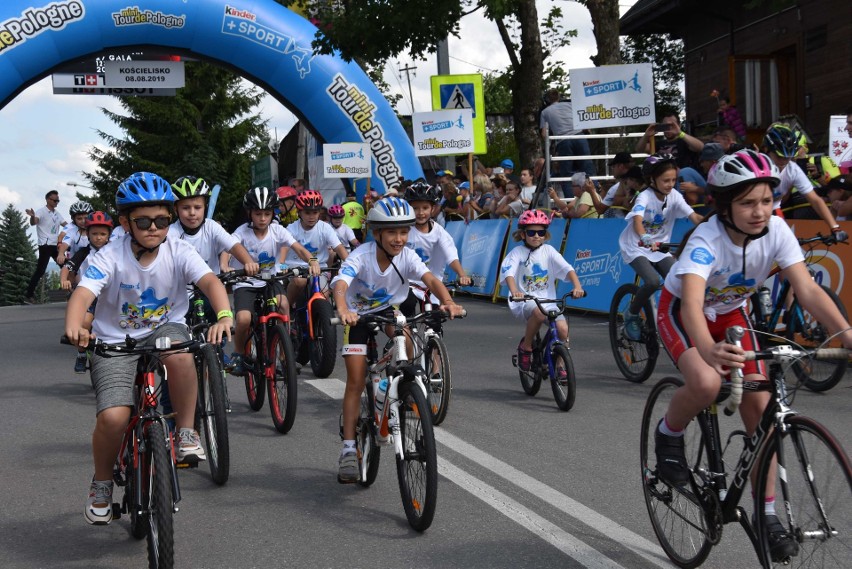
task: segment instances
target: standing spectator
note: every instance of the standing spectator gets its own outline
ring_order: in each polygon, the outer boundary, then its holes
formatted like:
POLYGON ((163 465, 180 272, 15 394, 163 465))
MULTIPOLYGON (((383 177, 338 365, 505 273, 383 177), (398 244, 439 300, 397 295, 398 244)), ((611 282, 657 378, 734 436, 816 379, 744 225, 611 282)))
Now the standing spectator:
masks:
POLYGON ((612 176, 616 179, 616 183, 611 186, 603 199, 595 202, 595 209, 599 215, 603 215, 610 206, 614 205, 614 200, 621 186, 621 178, 636 164, 630 152, 618 152, 608 164, 612 169, 612 176))
POLYGON ((356 238, 359 242, 363 242, 363 233, 362 228, 366 215, 364 208, 358 202, 355 193, 351 192, 346 194, 346 201, 342 205, 345 215, 343 223, 351 228, 356 238))
POLYGON ((36 211, 30 208, 24 210, 30 219, 30 226, 36 226, 38 249, 38 259, 37 264, 26 291, 24 303, 32 305, 35 301, 34 295, 37 284, 46 271, 49 261, 56 258, 58 254, 58 239, 61 229, 68 224, 56 208, 60 201, 58 191, 52 190, 45 195, 46 205, 36 211))
MULTIPOLYGON (((554 136, 577 135, 583 132, 574 128, 572 105, 570 101, 560 101, 560 94, 558 90, 552 89, 545 94, 547 106, 541 113, 540 124, 542 137, 546 139, 547 133, 546 128, 550 129, 550 134, 554 136)), ((567 139, 558 141, 552 151, 552 156, 587 156, 591 154, 587 139, 567 139)), ((561 177, 567 177, 576 172, 583 172, 592 177, 595 173, 594 165, 590 159, 569 161, 557 161, 553 169, 554 173, 561 177)))
POLYGON ((521 199, 525 206, 529 206, 535 194, 536 186, 533 182, 533 178, 532 171, 528 168, 521 169, 520 177, 521 199))
POLYGON ((683 168, 689 166, 695 168, 698 164, 698 157, 704 145, 702 141, 682 131, 677 115, 672 112, 663 116, 659 123, 653 123, 648 126, 644 134, 638 141, 635 148, 636 153, 650 153, 650 141, 655 135, 658 124, 663 130, 663 139, 656 143, 655 153, 674 156, 678 168, 683 168))
POLYGON ((706 177, 712 167, 724 154, 722 146, 717 143, 711 142, 705 144, 699 158, 699 169, 695 169, 691 167, 681 168, 678 173, 678 183, 677 188, 682 194, 690 206, 706 203, 705 191, 706 185, 706 177))
POLYGON ((736 134, 738 142, 744 140, 746 136, 746 127, 741 115, 735 105, 730 105, 730 101, 728 97, 721 97, 719 100, 719 106, 718 111, 720 119, 720 126, 726 126, 733 130, 736 134))
POLYGON ((306 180, 302 179, 295 178, 291 180, 290 185, 295 190, 297 194, 307 189, 307 184, 306 180))

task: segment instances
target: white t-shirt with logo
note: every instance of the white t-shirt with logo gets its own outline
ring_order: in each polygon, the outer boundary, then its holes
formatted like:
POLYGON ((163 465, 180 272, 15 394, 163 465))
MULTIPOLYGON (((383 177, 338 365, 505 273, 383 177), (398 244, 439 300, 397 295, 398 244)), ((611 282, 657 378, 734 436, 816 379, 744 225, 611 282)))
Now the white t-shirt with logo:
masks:
POLYGON ((68 246, 67 256, 70 258, 74 256, 80 249, 89 245, 88 237, 82 233, 78 226, 74 224, 70 224, 66 230, 62 242, 68 246))
MULTIPOLYGON (((296 242, 289 230, 278 224, 270 224, 265 235, 261 239, 257 236, 251 226, 247 223, 237 228, 233 234, 246 249, 250 255, 259 265, 261 270, 276 270, 279 251, 283 247, 290 247, 296 242)), ((233 288, 241 288, 249 286, 255 288, 262 287, 266 284, 261 280, 251 279, 235 284, 233 288)), ((233 257, 230 264, 239 270, 245 266, 233 257)))
POLYGON ((376 257, 376 243, 371 241, 355 249, 351 255, 344 261, 338 274, 331 283, 342 281, 348 284, 345 299, 349 310, 361 314, 373 313, 401 303, 408 297, 410 280, 420 280, 429 270, 413 250, 404 247, 401 253, 393 258, 393 263, 405 281, 403 281, 390 264, 384 272, 380 270, 376 257))
POLYGON ((678 260, 673 266, 665 280, 665 288, 678 298, 682 297, 682 275, 694 274, 706 279, 704 311, 710 320, 715 320, 715 314, 726 314, 743 306, 747 298, 761 286, 776 263, 783 269, 804 260, 802 252, 794 234, 780 217, 772 216, 769 221, 769 231, 764 237, 748 241, 745 252, 745 275, 743 275, 743 248, 734 244, 725 230, 717 215, 706 222, 699 224, 690 237, 678 260))
POLYGON ((540 298, 555 298, 557 279, 565 280, 568 274, 574 270, 571 264, 563 258, 555 248, 548 244, 544 244, 532 251, 524 245, 518 246, 508 253, 501 264, 500 271, 500 282, 504 283, 509 276, 514 278, 517 288, 527 294, 540 298))
POLYGON ((222 252, 229 251, 240 241, 235 236, 228 233, 224 228, 214 221, 206 219, 194 235, 187 234, 178 220, 169 227, 168 239, 182 240, 192 245, 199 253, 213 272, 217 274, 221 272, 219 256, 222 252))
POLYGON ((46 245, 57 245, 59 233, 62 231, 62 225, 66 223, 61 213, 55 209, 52 211, 46 206, 45 206, 34 212, 39 221, 36 225, 37 241, 39 246, 46 245))
POLYGON ((157 250, 157 256, 147 268, 140 265, 132 251, 130 239, 124 239, 103 248, 87 257, 79 286, 89 289, 98 298, 92 330, 95 336, 109 343, 121 342, 127 334, 136 339, 145 337, 158 327, 166 323, 184 323, 186 314, 189 307, 186 283, 196 283, 211 271, 196 250, 185 242, 167 239, 157 250))
POLYGON ((670 242, 674 224, 677 219, 690 216, 694 212, 679 192, 673 190, 662 200, 658 199, 653 189, 647 188, 638 195, 631 210, 625 217, 627 224, 619 238, 619 243, 623 260, 628 264, 641 255, 647 258, 652 262, 658 262, 671 254, 652 250, 639 246, 640 238, 633 226, 632 217, 641 216, 645 232, 653 236, 654 242, 670 242))
MULTIPOLYGON (((452 236, 442 227, 434 222, 429 232, 423 233, 413 227, 410 231, 406 247, 415 252, 421 261, 425 263, 431 273, 442 280, 446 268, 449 264, 459 259, 458 251, 452 236)), ((415 279, 416 284, 425 285, 419 279, 415 279)))
POLYGON ((355 240, 356 237, 352 228, 345 224, 342 224, 334 229, 341 243, 346 248, 347 252, 351 252, 351 241, 355 240))
MULTIPOLYGON (((322 267, 327 266, 329 255, 328 249, 337 247, 340 243, 340 239, 332 226, 324 221, 318 221, 314 227, 308 230, 303 227, 301 221, 298 220, 287 227, 295 240, 308 250, 317 260, 322 267)), ((286 259, 288 265, 296 267, 305 267, 309 264, 299 257, 292 249, 286 259)))
POLYGON ((781 207, 781 201, 785 196, 794 186, 802 196, 814 190, 813 185, 803 170, 792 159, 781 172, 779 184, 773 190, 774 208, 777 209, 781 207))

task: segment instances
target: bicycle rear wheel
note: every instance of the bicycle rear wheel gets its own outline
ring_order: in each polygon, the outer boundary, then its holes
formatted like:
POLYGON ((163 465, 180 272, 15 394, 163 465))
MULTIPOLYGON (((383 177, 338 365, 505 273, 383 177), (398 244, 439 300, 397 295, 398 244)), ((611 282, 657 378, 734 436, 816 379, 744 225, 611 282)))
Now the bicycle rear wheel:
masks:
POLYGON ((412 528, 419 532, 425 531, 432 523, 436 509, 438 479, 436 446, 433 429, 426 399, 419 385, 413 381, 404 381, 399 384, 399 434, 402 444, 403 456, 396 456, 397 471, 400 491, 403 505, 407 519, 412 528))
POLYGON ((552 388, 556 403, 559 409, 563 411, 567 411, 571 409, 575 403, 576 391, 576 378, 572 360, 568 348, 563 345, 555 345, 551 356, 555 372, 550 378, 552 388))
MULTIPOLYGON (((830 334, 827 328, 817 321, 814 316, 800 305, 796 296, 794 295, 787 322, 787 338, 807 348, 826 347, 843 347, 839 338, 835 338, 829 342, 825 343, 830 334)), ((830 361, 802 360, 793 363, 792 368, 797 378, 809 389, 816 391, 825 391, 831 389, 844 377, 848 364, 846 360, 830 361)), ((848 314, 843 304, 835 292, 824 285, 819 285, 846 319, 848 314)))
POLYGON ((653 311, 649 300, 639 311, 639 316, 643 324, 640 340, 636 341, 629 339, 626 335, 624 329, 624 316, 639 289, 635 284, 629 283, 618 288, 612 300, 609 312, 609 334, 611 347, 617 366, 624 377, 631 382, 640 383, 648 379, 653 372, 659 353, 659 345, 657 340, 656 325, 653 321, 653 311))
MULTIPOLYGON (((795 567, 852 568, 852 468, 848 457, 834 437, 825 427, 808 417, 793 415, 785 419, 787 431, 770 436, 766 449, 759 459, 757 475, 756 506, 761 508, 769 485, 776 497, 776 509, 779 519, 798 543, 798 554, 787 560, 771 561, 771 567, 790 566, 795 567), (774 457, 780 462, 774 478, 769 480, 768 473, 774 457), (784 506, 789 508, 790 516, 786 515, 784 506)), ((770 558, 767 530, 759 517, 757 531, 764 559, 770 558)))
POLYGON ((357 426, 356 439, 360 474, 359 485, 367 487, 373 484, 377 476, 380 459, 380 448, 377 443, 375 428, 372 382, 368 379, 366 387, 361 397, 361 412, 357 426))
POLYGON ((257 349, 258 337, 253 333, 249 335, 246 343, 244 352, 245 366, 245 374, 244 379, 249 405, 252 411, 259 411, 263 406, 264 402, 266 385, 261 364, 261 357, 262 349, 257 349))
POLYGON ((312 371, 317 378, 326 378, 333 372, 336 360, 336 348, 337 344, 336 327, 330 322, 334 315, 334 309, 328 301, 317 299, 312 303, 312 324, 314 336, 310 343, 310 360, 312 371))
POLYGON ((223 373, 218 355, 214 347, 208 344, 202 347, 198 355, 198 370, 199 388, 197 412, 202 425, 206 443, 207 459, 213 481, 219 485, 225 484, 229 477, 229 440, 226 407, 226 399, 223 373))
MULTIPOLYGON (((691 486, 674 487, 660 479, 657 474, 655 447, 655 434, 659 421, 664 417, 675 390, 684 384, 681 379, 668 377, 659 381, 651 391, 644 409, 641 427, 640 454, 643 493, 651 522, 660 544, 672 562, 682 568, 689 569, 699 566, 708 556, 712 546, 707 527, 706 515, 691 486)), ((699 475, 710 471, 706 466, 706 450, 699 425, 694 419, 685 431, 685 447, 687 460, 694 473, 699 475)), ((695 476, 697 484, 701 476, 695 476)))
POLYGON ((149 567, 153 569, 171 568, 174 564, 173 504, 171 473, 171 456, 167 449, 167 442, 161 424, 152 421, 146 428, 146 454, 150 462, 146 480, 143 487, 143 513, 147 518, 147 543, 149 567), (147 493, 147 501, 144 500, 147 493))
POLYGON ((293 425, 296 416, 297 400, 297 376, 295 356, 291 340, 289 334, 282 324, 277 324, 269 330, 269 341, 268 355, 271 371, 267 378, 269 405, 274 426, 278 432, 283 434, 289 432, 293 425))
POLYGON ((436 335, 428 338, 424 351, 424 368, 427 380, 427 389, 429 393, 428 402, 432 417, 432 422, 434 426, 441 424, 446 416, 450 402, 452 387, 452 380, 447 350, 443 340, 436 335))

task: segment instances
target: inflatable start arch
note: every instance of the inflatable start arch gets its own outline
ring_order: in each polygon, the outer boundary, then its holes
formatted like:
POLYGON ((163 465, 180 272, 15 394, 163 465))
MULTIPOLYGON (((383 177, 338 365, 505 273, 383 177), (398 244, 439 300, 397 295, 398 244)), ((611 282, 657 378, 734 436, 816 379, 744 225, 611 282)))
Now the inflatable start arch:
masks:
POLYGON ((422 177, 422 171, 409 139, 389 104, 359 67, 337 57, 313 55, 311 43, 317 30, 309 21, 271 0, 58 0, 43 4, 33 0, 3 0, 0 4, 0 109, 24 89, 66 63, 112 49, 145 46, 168 48, 228 66, 264 88, 307 124, 320 140, 329 143, 368 142, 373 154, 373 184, 380 192, 406 178, 422 177))

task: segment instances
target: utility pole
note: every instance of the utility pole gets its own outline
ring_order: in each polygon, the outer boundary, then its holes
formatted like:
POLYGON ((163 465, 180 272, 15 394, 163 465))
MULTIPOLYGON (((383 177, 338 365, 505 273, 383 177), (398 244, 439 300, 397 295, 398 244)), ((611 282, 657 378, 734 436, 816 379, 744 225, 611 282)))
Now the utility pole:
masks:
POLYGON ((399 74, 400 79, 402 77, 401 73, 405 72, 407 80, 409 93, 409 98, 412 111, 412 115, 414 112, 414 105, 411 84, 411 72, 415 71, 418 67, 406 65, 404 68, 399 68, 400 76, 399 74))

